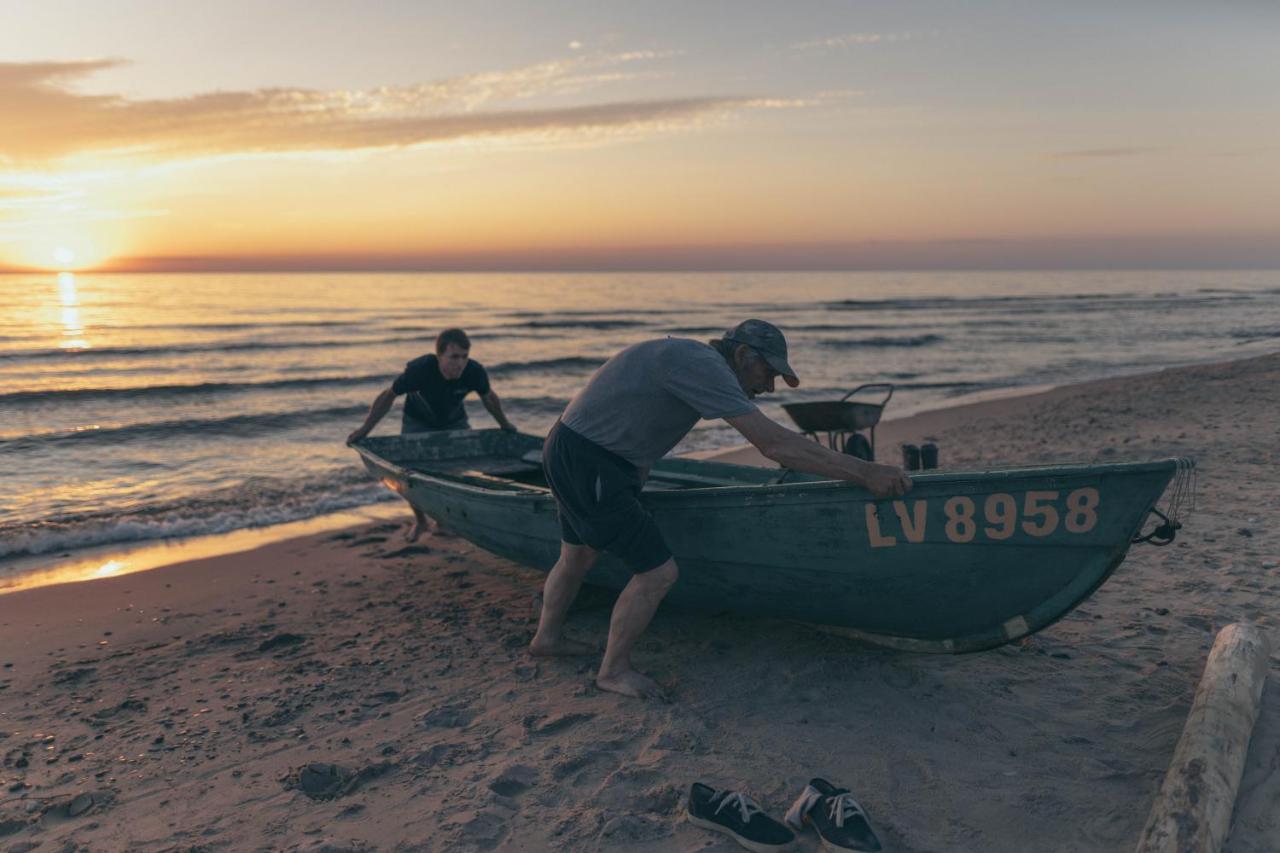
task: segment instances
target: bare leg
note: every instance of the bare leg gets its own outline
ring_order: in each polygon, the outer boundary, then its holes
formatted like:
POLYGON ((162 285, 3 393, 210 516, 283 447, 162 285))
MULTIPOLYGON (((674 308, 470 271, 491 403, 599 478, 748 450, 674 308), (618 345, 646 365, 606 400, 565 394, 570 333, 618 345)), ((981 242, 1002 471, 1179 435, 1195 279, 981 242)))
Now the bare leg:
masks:
POLYGON ((578 545, 562 542, 560 558, 550 572, 544 585, 543 600, 538 629, 530 645, 530 653, 537 656, 562 656, 592 654, 599 650, 587 644, 565 638, 563 632, 566 615, 584 579, 596 562, 600 553, 585 545, 578 545))
POLYGON ((411 506, 415 519, 415 523, 405 534, 406 541, 411 542, 415 542, 425 533, 434 533, 437 525, 416 507, 411 506))
POLYGON ((596 682, 601 689, 639 698, 666 698, 655 682, 632 668, 630 655, 636 642, 650 622, 659 604, 678 577, 678 568, 673 558, 651 571, 634 575, 616 602, 611 620, 608 643, 596 682))

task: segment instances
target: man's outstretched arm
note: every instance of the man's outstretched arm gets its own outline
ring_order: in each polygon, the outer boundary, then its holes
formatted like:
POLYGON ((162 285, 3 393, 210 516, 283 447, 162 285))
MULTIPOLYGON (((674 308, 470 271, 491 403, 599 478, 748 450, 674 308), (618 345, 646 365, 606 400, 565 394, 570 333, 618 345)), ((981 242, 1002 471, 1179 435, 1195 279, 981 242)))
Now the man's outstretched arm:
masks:
POLYGON ((346 441, 350 444, 364 439, 390 409, 397 395, 390 385, 375 398, 363 424, 349 435, 346 441))
POLYGON ((496 392, 491 390, 488 394, 481 395, 480 399, 486 409, 495 420, 501 429, 516 432, 516 428, 507 418, 502 409, 500 400, 496 392))
POLYGON ((912 487, 911 480, 903 470, 895 466, 869 462, 850 455, 835 452, 778 424, 759 411, 725 419, 766 457, 782 466, 806 473, 859 483, 878 497, 892 497, 904 494, 912 487))

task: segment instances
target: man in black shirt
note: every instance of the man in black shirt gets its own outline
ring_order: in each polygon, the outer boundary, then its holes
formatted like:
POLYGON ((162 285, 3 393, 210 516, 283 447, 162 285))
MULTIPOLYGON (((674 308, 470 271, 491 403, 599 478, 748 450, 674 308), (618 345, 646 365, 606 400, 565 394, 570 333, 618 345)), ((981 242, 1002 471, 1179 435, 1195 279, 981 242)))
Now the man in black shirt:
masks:
MULTIPOLYGON (((437 338, 435 352, 408 362, 403 372, 374 401, 364 423, 347 437, 349 444, 363 439, 388 412, 397 396, 406 394, 400 434, 471 428, 462 400, 473 390, 477 393, 486 409, 502 429, 516 431, 504 414, 498 396, 491 388, 487 373, 480 363, 469 359, 470 341, 463 329, 446 329, 437 338)), ((416 523, 405 537, 413 542, 436 525, 414 507, 416 523)))

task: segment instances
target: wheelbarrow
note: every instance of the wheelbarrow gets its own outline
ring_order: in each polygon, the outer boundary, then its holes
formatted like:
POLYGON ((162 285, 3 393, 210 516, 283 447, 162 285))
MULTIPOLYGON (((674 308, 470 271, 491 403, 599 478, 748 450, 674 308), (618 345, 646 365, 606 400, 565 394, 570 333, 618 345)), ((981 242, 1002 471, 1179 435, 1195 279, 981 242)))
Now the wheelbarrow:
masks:
POLYGON ((870 461, 875 459, 875 429, 894 390, 892 383, 867 383, 847 392, 839 401, 821 401, 785 404, 783 408, 802 432, 820 443, 819 433, 825 434, 827 446, 833 450, 848 453, 870 461), (884 393, 884 397, 877 402, 852 401, 851 397, 867 391, 884 393), (861 433, 869 431, 869 438, 861 433))

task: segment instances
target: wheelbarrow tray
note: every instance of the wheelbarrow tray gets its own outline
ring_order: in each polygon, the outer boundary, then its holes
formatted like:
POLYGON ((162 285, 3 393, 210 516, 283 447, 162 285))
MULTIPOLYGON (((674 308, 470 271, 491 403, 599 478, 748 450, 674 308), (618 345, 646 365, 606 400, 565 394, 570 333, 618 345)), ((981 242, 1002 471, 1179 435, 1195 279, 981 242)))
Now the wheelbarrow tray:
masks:
POLYGON ((868 429, 878 424, 884 410, 884 405, 845 401, 816 401, 811 402, 784 404, 783 408, 802 432, 823 432, 856 431, 868 429))

